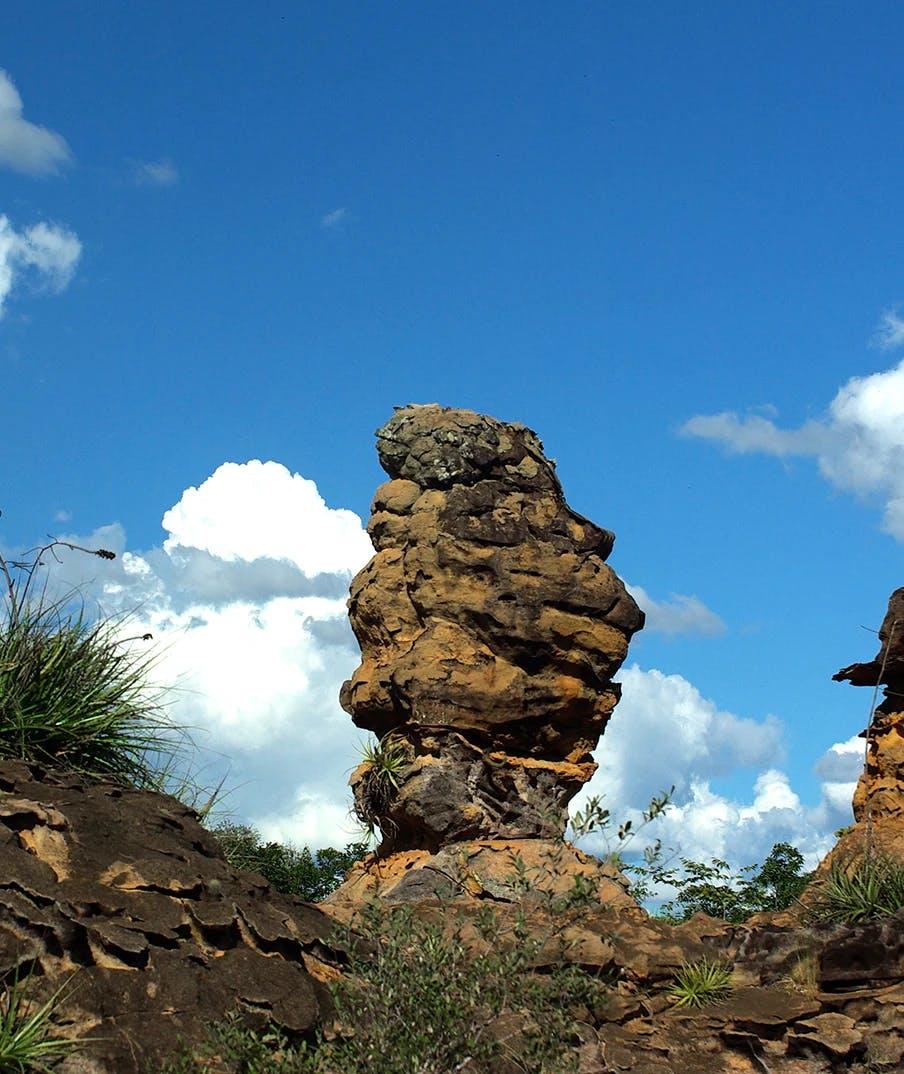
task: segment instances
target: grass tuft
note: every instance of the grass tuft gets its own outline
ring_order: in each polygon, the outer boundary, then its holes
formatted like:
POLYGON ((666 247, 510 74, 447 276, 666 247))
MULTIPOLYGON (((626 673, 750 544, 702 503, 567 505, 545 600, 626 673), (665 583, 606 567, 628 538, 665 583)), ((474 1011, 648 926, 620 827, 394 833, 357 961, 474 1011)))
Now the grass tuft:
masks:
POLYGON ((17 972, 11 985, 5 983, 0 998, 0 1071, 4 1074, 31 1074, 35 1071, 50 1071, 48 1063, 53 1062, 71 1050, 82 1045, 84 1040, 50 1036, 50 1022, 67 990, 68 981, 59 987, 47 1001, 37 1007, 26 997, 28 978, 22 979, 17 972))
POLYGON ((809 918, 819 921, 854 924, 893 915, 904 907, 904 864, 884 855, 872 855, 865 857, 834 862, 827 878, 820 883, 814 902, 809 907, 809 918))
POLYGON ((705 958, 698 961, 684 964, 676 974, 674 983, 669 990, 669 994, 674 997, 676 1007, 700 1008, 709 1003, 716 1002, 727 997, 732 991, 731 979, 732 969, 730 965, 718 962, 711 962, 705 958))
POLYGON ((154 787, 159 781, 159 757, 173 753, 172 729, 159 695, 148 687, 148 676, 153 660, 119 638, 121 623, 114 621, 89 622, 82 611, 72 613, 63 605, 22 604, 0 624, 0 758, 14 758, 49 766, 67 768, 91 778, 110 779, 140 787, 154 787))

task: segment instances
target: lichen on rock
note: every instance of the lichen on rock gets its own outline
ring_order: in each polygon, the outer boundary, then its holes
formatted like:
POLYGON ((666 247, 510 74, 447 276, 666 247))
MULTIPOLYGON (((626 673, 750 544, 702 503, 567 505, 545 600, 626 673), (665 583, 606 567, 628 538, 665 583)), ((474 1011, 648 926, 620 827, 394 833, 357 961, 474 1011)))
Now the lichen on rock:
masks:
MULTIPOLYGON (((450 842, 484 838, 560 838, 566 826, 568 802, 596 770, 591 756, 620 696, 614 677, 626 656, 630 637, 643 626, 643 615, 607 561, 615 537, 568 507, 553 465, 536 434, 523 425, 433 404, 400 408, 377 433, 378 458, 391 479, 376 491, 368 527, 375 549, 374 557, 352 582, 349 614, 362 651, 362 663, 342 689, 341 701, 358 726, 407 751, 411 761, 395 778, 391 803, 376 820, 384 835, 383 850, 436 849, 450 842)), ((360 812, 367 813, 361 797, 372 784, 372 764, 365 764, 351 777, 360 812)))

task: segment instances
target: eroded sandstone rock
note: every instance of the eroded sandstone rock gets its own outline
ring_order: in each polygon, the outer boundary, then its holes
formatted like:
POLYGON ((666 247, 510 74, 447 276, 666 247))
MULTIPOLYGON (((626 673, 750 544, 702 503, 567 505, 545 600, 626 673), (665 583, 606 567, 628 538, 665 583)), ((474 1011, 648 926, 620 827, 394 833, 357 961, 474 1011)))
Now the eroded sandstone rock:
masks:
POLYGON ((54 1029, 74 1038, 95 1038, 59 1066, 60 1074, 145 1074, 175 1052, 179 1037, 192 1044, 206 1039, 206 1024, 236 1009, 258 1026, 274 1023, 290 1033, 307 1033, 333 1008, 323 978, 327 978, 330 922, 318 909, 274 892, 260 877, 235 870, 224 861, 214 837, 200 826, 193 812, 169 796, 100 783, 14 761, 0 763, 0 979, 11 983, 16 973, 29 976, 29 994, 42 1001, 66 981, 67 985, 54 1029))
POLYGON ((615 537, 567 507, 554 467, 536 435, 521 424, 509 424, 469 411, 430 405, 402 407, 377 434, 379 459, 391 480, 376 491, 368 528, 377 553, 352 583, 348 612, 362 651, 362 663, 342 690, 341 702, 358 726, 373 731, 403 764, 381 782, 373 764, 362 765, 351 778, 359 813, 378 822, 384 837, 382 852, 412 849, 436 850, 450 842, 487 838, 560 838, 566 825, 568 802, 596 769, 591 754, 620 696, 613 678, 626 656, 629 639, 643 625, 643 615, 606 561, 615 537))
MULTIPOLYGON (((854 794, 853 807, 856 824, 830 855, 830 861, 855 857, 861 852, 867 829, 871 843, 904 861, 904 588, 898 588, 890 597, 887 612, 879 631, 880 649, 873 661, 853 664, 840 670, 832 678, 837 681, 848 681, 857 686, 884 686, 883 700, 876 709, 869 727, 865 731, 865 764, 854 794)), ((829 867, 824 863, 820 875, 829 867)))

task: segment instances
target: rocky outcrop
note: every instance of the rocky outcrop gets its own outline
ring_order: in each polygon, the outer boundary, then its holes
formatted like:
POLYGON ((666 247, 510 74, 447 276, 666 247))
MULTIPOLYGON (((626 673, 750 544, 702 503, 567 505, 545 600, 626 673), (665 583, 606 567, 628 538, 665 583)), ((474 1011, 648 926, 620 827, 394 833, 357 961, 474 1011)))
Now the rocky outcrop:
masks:
POLYGON ((348 612, 362 651, 361 665, 343 688, 341 701, 357 725, 378 735, 381 751, 351 777, 358 813, 380 825, 384 852, 438 849, 463 840, 560 837, 566 827, 568 802, 596 769, 591 754, 619 699, 614 678, 644 617, 606 561, 614 536, 571 510, 537 436, 523 425, 506 423, 469 411, 430 405, 402 407, 376 435, 379 460, 391 479, 376 491, 368 527, 377 554, 353 581, 348 612))
POLYGON ((239 872, 225 863, 213 836, 199 825, 194 814, 174 798, 106 783, 88 784, 82 779, 18 762, 0 763, 0 980, 28 977, 29 994, 41 1000, 66 982, 55 1033, 93 1039, 58 1068, 62 1074, 144 1074, 173 1052, 179 1038, 192 1043, 206 1038, 206 1025, 237 1009, 253 1024, 272 1022, 295 1035, 310 1031, 333 1006, 323 980, 334 974, 327 961, 330 921, 318 909, 276 893, 258 876, 239 872))
POLYGON ((830 860, 855 856, 861 851, 868 828, 870 843, 904 861, 904 588, 898 588, 891 596, 886 614, 879 631, 880 649, 875 658, 868 662, 852 664, 833 675, 835 681, 848 681, 857 686, 884 686, 882 703, 877 706, 869 726, 862 734, 866 739, 864 768, 854 793, 853 808, 856 823, 831 854, 830 860))

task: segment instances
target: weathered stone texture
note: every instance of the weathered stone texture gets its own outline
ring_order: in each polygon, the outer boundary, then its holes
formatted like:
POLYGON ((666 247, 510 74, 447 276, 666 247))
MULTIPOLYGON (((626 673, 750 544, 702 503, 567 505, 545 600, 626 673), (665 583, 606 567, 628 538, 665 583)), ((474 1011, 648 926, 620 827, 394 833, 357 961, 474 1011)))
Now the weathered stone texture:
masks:
POLYGON ((236 1009, 261 1025, 271 1021, 292 1033, 308 1032, 332 1009, 326 987, 316 978, 330 975, 324 961, 331 922, 317 909, 274 892, 260 877, 232 869, 223 859, 213 836, 202 828, 191 811, 169 796, 127 789, 11 761, 0 764, 0 979, 10 981, 15 973, 30 974, 30 993, 44 999, 63 982, 69 982, 56 1023, 65 1036, 98 1038, 58 1067, 62 1074, 143 1074, 175 1049, 178 1037, 194 1043, 206 1038, 206 1024, 236 1009))
MULTIPOLYGON (((527 428, 467 411, 431 405, 403 407, 377 432, 379 459, 392 480, 377 489, 368 526, 377 554, 352 582, 349 612, 362 652, 362 664, 342 690, 342 703, 357 724, 406 749, 410 762, 382 826, 385 849, 437 848, 451 841, 484 837, 558 837, 564 830, 568 802, 596 769, 590 756, 616 705, 620 691, 612 679, 625 658, 630 637, 643 625, 643 615, 606 561, 614 536, 571 510, 537 436, 527 428)), ((366 770, 352 778, 359 797, 366 770)))

